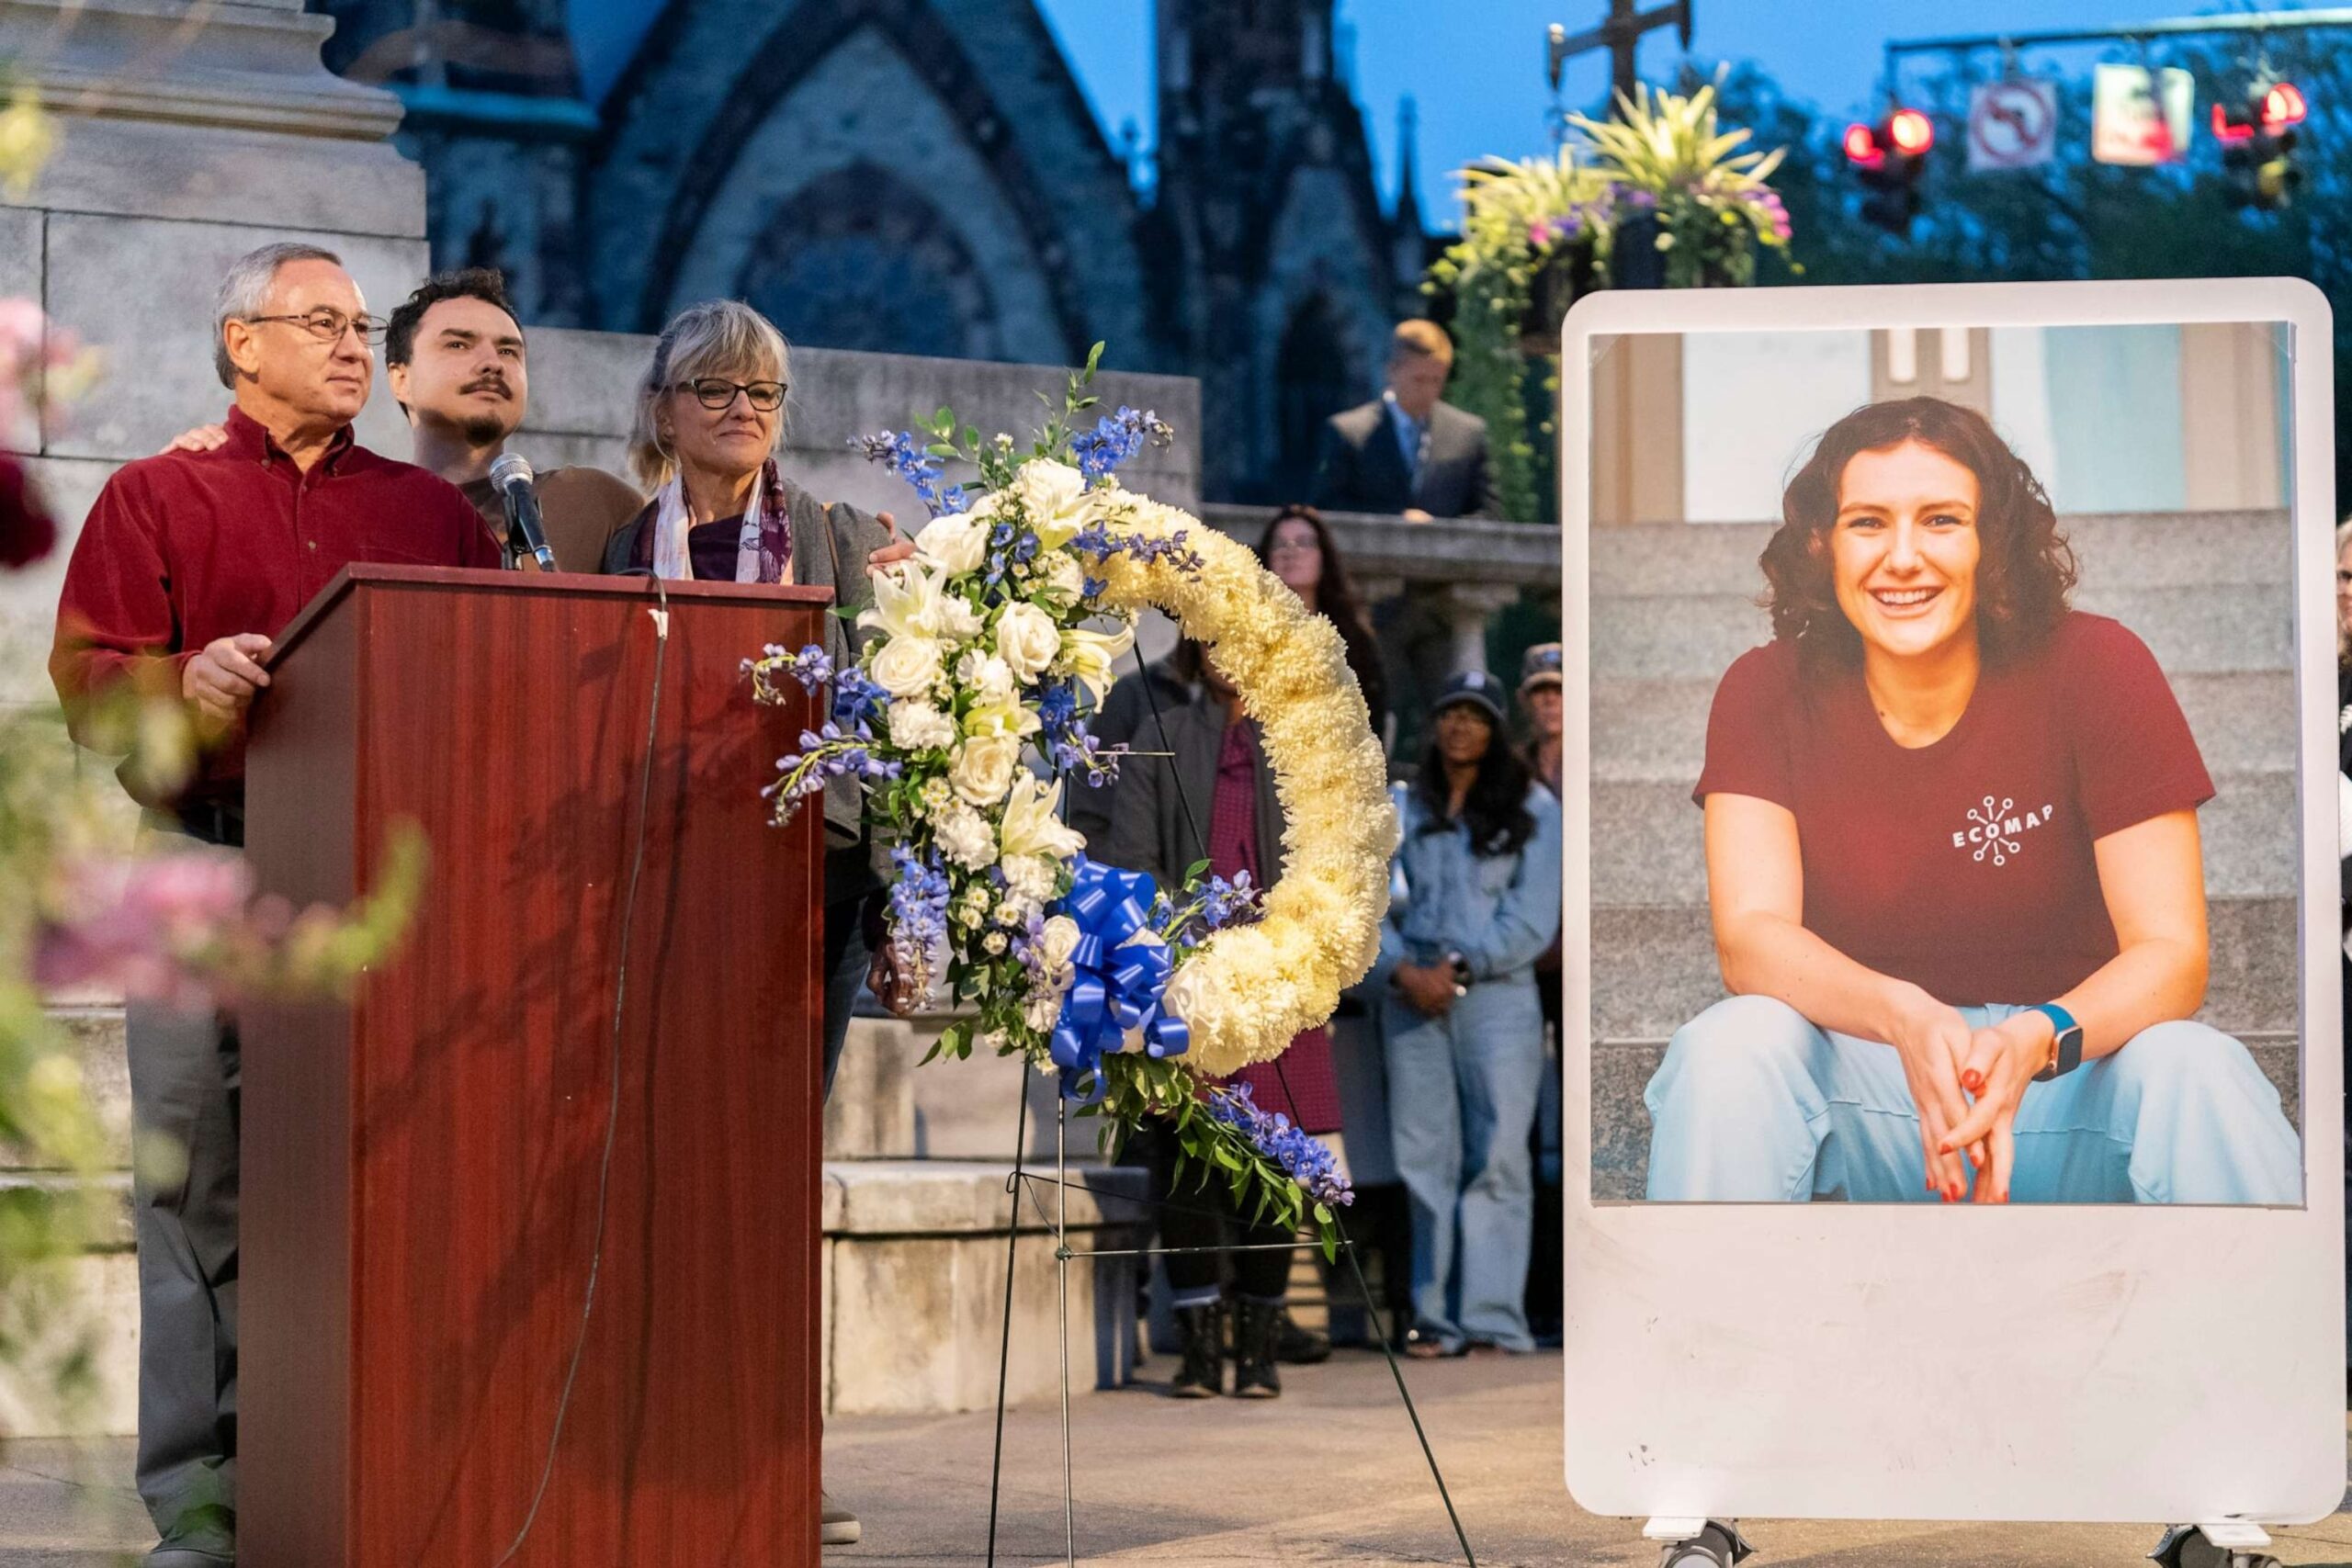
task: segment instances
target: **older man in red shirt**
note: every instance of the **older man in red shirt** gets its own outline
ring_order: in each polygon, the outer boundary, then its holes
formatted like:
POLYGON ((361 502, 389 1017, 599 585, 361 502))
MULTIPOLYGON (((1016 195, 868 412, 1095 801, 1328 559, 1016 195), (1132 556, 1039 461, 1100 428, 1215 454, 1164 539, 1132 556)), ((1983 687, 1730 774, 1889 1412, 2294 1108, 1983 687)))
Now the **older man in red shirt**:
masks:
MULTIPOLYGON (((269 244, 238 260, 221 283, 215 319, 215 368, 234 397, 219 449, 164 454, 128 464, 103 489, 76 542, 62 595, 51 671, 76 739, 104 748, 110 735, 104 715, 124 690, 185 702, 203 746, 192 774, 167 781, 134 755, 120 771, 152 832, 233 848, 243 843, 243 717, 270 678, 262 663, 280 630, 345 565, 360 560, 495 568, 501 554, 474 507, 458 490, 427 471, 358 447, 349 427, 370 394, 378 322, 334 254, 306 244, 269 244)), ((129 1008, 128 1049, 139 1153, 134 1178, 141 1314, 138 1486, 162 1536, 147 1568, 220 1568, 234 1562, 238 1043, 232 1019, 137 1003, 129 1008)))

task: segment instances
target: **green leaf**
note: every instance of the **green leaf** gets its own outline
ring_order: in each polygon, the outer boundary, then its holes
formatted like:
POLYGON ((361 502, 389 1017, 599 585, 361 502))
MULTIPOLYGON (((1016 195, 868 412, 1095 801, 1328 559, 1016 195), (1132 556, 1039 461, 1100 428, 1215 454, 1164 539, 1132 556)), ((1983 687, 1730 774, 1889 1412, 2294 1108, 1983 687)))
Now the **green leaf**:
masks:
POLYGON ((1335 1224, 1334 1215, 1328 1204, 1318 1201, 1313 1207, 1313 1216, 1319 1225, 1329 1227, 1335 1224))
POLYGON ((1210 869, 1212 863, 1210 860, 1204 858, 1193 863, 1188 869, 1182 880, 1185 885, 1189 886, 1196 881, 1210 869))

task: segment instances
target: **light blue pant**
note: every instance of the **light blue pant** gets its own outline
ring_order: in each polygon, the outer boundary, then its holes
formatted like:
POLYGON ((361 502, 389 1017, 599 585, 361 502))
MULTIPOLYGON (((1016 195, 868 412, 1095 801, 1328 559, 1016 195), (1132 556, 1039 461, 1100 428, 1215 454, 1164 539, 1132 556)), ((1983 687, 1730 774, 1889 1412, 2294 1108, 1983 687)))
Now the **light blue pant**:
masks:
POLYGON ((1543 1023, 1533 981, 1524 976, 1474 985, 1442 1018, 1428 1019, 1394 1001, 1386 1002, 1384 1032, 1395 1160, 1410 1198, 1413 1219, 1413 1298, 1417 1325, 1451 1349, 1471 1337, 1517 1350, 1532 1349, 1523 1303, 1533 1211, 1530 1138, 1544 1072, 1543 1023))
MULTIPOLYGON (((1918 1120, 1896 1052, 1885 1044, 1821 1030, 1781 1001, 1756 995, 1719 1001, 1678 1032, 1645 1095, 1653 1127, 1646 1196, 1655 1201, 1791 1201, 1838 1195, 1854 1201, 1928 1201, 1918 1120)), ((2116 1052, 2054 1080, 2030 1086, 2018 1113, 2011 1194, 2015 1201, 2296 1205, 2301 1201, 2301 1146, 2272 1087, 2242 1043, 2199 1022, 2171 1021, 2146 1029, 2116 1052)), ((1973 1029, 1993 1025, 2021 1009, 2000 1005, 1960 1010, 1973 1029)))

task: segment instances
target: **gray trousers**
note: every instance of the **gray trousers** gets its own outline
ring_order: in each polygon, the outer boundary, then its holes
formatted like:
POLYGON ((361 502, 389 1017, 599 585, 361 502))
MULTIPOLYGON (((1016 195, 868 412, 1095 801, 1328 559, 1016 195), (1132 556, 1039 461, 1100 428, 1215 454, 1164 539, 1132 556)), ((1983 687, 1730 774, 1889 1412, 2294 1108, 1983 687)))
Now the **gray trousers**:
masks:
POLYGON ((239 1160, 238 1131, 239 1044, 234 1021, 224 1015, 134 1002, 128 1010, 127 1040, 135 1131, 133 1187, 141 1314, 137 1487, 159 1530, 166 1531, 184 1510, 207 1503, 234 1507, 239 1160))
MULTIPOLYGON (((205 1504, 234 1507, 238 1244, 240 1045, 234 1020, 225 1013, 133 1001, 127 1009, 127 1049, 133 1112, 133 1198, 141 1310, 137 1489, 161 1532, 187 1510, 205 1504)), ((186 835, 175 821, 149 814, 141 847, 153 852, 234 854, 186 835)))

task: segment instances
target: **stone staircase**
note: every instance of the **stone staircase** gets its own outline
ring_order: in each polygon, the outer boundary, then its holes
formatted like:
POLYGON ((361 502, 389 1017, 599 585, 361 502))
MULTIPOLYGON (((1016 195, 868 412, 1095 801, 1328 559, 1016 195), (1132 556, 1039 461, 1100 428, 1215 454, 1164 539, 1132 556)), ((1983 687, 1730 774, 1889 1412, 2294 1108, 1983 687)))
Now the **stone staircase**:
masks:
MULTIPOLYGON (((1596 529, 1592 547, 1593 1180, 1596 1199, 1638 1198, 1645 1180, 1649 1127, 1641 1095, 1673 1031, 1723 995, 1708 926, 1700 814, 1688 798, 1702 762, 1705 725, 1716 679, 1737 654, 1770 638, 1757 565, 1770 525, 1668 525, 1596 529)), ((2282 511, 2231 513, 2074 516, 2062 523, 2082 562, 2077 607, 2120 619, 2147 642, 2175 687, 2220 793, 2200 813, 2212 936, 2212 976, 2200 1018, 2245 1041, 2282 1092, 2290 1117, 2298 1120, 2295 709, 2289 518, 2282 511)))
MULTIPOLYGON (((827 1114, 820 1249, 824 1314, 820 1384, 828 1415, 926 1415, 977 1410, 993 1405, 1004 1307, 1014 1120, 1025 1094, 1028 1166, 1050 1182, 1055 1152, 1054 1081, 993 1057, 914 1069, 944 1021, 855 1019, 827 1114)), ((137 1281, 130 1205, 130 1100, 121 1006, 104 1002, 51 1009, 69 1033, 108 1139, 102 1186, 118 1197, 106 1232, 76 1268, 67 1321, 96 1333, 96 1389, 80 1422, 98 1433, 127 1434, 136 1429, 137 1281)), ((1051 1402, 1060 1388, 1052 1186, 1034 1183, 1018 1216, 1008 1401, 1051 1402)), ((1135 1258, 1087 1258, 1071 1265, 1069 1314, 1074 1393, 1127 1382, 1140 1354, 1135 1258)), ((1094 1159, 1094 1121, 1069 1123, 1069 1245, 1079 1253, 1136 1247, 1145 1173, 1094 1159)), ((54 1435, 59 1415, 6 1368, 0 1368, 0 1436, 54 1435)), ((63 1179, 0 1145, 0 1191, 53 1186, 63 1179)))

